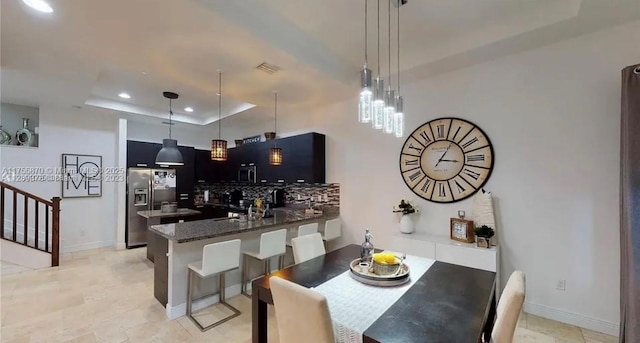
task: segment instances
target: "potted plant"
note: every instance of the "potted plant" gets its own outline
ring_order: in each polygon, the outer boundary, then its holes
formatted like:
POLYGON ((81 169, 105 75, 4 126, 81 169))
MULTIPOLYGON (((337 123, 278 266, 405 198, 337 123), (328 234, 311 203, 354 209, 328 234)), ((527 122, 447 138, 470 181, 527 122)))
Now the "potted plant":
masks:
POLYGON ((495 234, 495 233, 494 229, 486 225, 481 225, 483 226, 477 227, 474 229, 474 233, 477 238, 476 242, 478 247, 482 247, 489 248, 491 247, 491 239, 495 234))
POLYGON ((419 212, 419 209, 414 205, 408 201, 401 200, 400 204, 396 207, 394 207, 393 212, 399 214, 400 230, 403 233, 410 234, 415 232, 415 225, 411 217, 412 214, 419 212))

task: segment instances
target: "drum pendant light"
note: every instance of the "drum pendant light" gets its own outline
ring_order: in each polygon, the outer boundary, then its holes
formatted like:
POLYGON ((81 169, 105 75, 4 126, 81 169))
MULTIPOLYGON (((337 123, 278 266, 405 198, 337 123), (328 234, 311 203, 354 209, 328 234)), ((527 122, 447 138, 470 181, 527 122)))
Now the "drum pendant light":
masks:
POLYGON ((218 139, 212 140, 211 147, 211 160, 218 161, 226 161, 228 153, 227 148, 227 141, 221 139, 221 101, 222 97, 221 84, 222 82, 221 73, 219 70, 219 81, 218 102, 218 106, 219 118, 218 122, 219 130, 218 139))
MULTIPOLYGON (((277 147, 277 141, 275 136, 274 138, 274 147, 270 149, 269 156, 269 161, 270 165, 277 166, 281 166, 283 159, 282 149, 277 147)), ((277 106, 278 96, 277 92, 274 92, 274 132, 277 136, 277 106)))
POLYGON ((177 144, 177 140, 172 139, 171 135, 172 131, 172 114, 173 116, 172 107, 172 100, 176 99, 180 96, 178 94, 171 92, 163 92, 163 96, 169 100, 169 139, 163 139, 163 147, 158 153, 156 157, 156 164, 160 165, 173 166, 179 166, 184 165, 183 157, 178 149, 177 144))

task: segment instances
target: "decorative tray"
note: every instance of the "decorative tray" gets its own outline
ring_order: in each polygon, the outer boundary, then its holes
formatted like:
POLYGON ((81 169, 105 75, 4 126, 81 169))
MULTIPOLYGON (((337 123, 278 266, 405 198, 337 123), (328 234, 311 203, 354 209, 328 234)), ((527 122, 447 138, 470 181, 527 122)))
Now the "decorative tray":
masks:
POLYGON ((356 280, 365 284, 374 286, 389 287, 401 285, 409 281, 410 270, 406 264, 402 264, 400 272, 389 275, 382 276, 374 273, 372 268, 368 264, 365 266, 360 266, 361 259, 359 258, 352 261, 350 265, 351 276, 356 280))

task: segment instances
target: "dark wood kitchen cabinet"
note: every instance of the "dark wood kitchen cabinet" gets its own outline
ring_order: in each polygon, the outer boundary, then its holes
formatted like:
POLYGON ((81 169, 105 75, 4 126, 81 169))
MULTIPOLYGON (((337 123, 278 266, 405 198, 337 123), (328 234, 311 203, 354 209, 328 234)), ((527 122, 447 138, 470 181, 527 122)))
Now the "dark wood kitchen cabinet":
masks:
POLYGON ((211 153, 209 150, 205 150, 195 149, 195 183, 210 183, 218 181, 218 170, 211 159, 211 153))
POLYGON ((162 144, 154 143, 137 141, 127 140, 127 167, 157 168, 158 167, 155 163, 156 156, 162 147, 162 144))
POLYGON ((229 171, 226 177, 227 181, 237 180, 237 170, 242 164, 249 165, 253 163, 256 167, 257 177, 257 183, 275 183, 279 182, 286 183, 325 183, 325 136, 317 133, 310 133, 301 135, 258 143, 248 144, 235 148, 229 149, 229 171), (282 149, 283 161, 280 166, 273 166, 269 164, 269 153, 271 148, 276 146, 282 149))
POLYGON ((178 207, 181 208, 192 208, 194 205, 194 190, 195 176, 194 172, 195 166, 195 149, 192 147, 178 146, 178 148, 183 157, 184 165, 180 166, 175 166, 176 174, 176 188, 178 207))

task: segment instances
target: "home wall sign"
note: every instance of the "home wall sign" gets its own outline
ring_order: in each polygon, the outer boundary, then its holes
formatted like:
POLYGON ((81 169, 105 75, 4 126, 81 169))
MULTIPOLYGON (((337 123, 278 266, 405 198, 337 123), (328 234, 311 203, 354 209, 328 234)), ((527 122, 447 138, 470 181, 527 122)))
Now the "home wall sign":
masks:
POLYGON ((91 197, 101 197, 102 193, 102 156, 93 155, 62 154, 62 170, 63 174, 62 181, 62 198, 68 198, 91 197))
POLYGON ((469 197, 482 188, 491 175, 494 163, 494 154, 491 142, 482 129, 467 120, 456 118, 440 118, 428 122, 419 127, 409 135, 402 148, 399 161, 401 174, 406 185, 417 195, 426 200, 439 203, 450 203, 459 201, 469 197))

